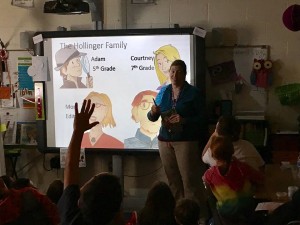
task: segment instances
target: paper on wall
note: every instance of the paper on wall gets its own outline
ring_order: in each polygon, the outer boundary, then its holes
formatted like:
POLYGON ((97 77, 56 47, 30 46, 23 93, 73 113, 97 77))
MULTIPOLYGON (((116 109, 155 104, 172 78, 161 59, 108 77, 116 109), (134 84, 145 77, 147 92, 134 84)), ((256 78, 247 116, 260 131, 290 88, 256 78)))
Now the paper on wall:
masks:
POLYGON ((19 89, 25 89, 32 90, 34 89, 32 77, 30 76, 29 75, 27 71, 28 71, 28 69, 32 64, 32 57, 18 57, 18 73, 19 89))
POLYGON ((2 113, 1 111, 1 123, 5 124, 6 125, 6 129, 4 139, 4 144, 14 144, 15 142, 15 137, 16 131, 15 127, 16 123, 17 114, 12 112, 7 112, 3 111, 2 113))
POLYGON ((31 76, 34 82, 37 81, 47 81, 47 57, 43 56, 33 56, 32 59, 32 66, 29 67, 27 71, 29 75, 30 76, 31 76))
POLYGON ((34 0, 12 0, 11 4, 15 6, 16 6, 24 8, 30 8, 34 7, 34 0))
MULTIPOLYGON (((66 159, 68 148, 60 148, 60 166, 61 168, 65 168, 66 160, 66 159)), ((80 167, 86 167, 86 160, 85 153, 85 149, 82 148, 80 151, 79 166, 80 167)))
POLYGON ((198 27, 195 27, 193 31, 193 34, 203 38, 205 38, 207 32, 205 32, 207 31, 203 29, 198 27))
POLYGON ((14 104, 15 100, 14 98, 9 98, 11 99, 2 99, 1 102, 1 107, 4 108, 14 108, 15 106, 15 102, 14 104))

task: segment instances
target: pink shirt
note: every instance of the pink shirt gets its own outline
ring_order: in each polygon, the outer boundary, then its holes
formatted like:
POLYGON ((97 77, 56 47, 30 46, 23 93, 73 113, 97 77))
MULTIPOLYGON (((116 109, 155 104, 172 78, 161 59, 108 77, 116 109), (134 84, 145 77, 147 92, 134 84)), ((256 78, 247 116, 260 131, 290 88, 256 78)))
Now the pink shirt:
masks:
POLYGON ((104 133, 103 133, 94 145, 91 144, 89 137, 89 133, 88 132, 84 134, 81 146, 83 148, 114 148, 119 149, 117 148, 123 149, 124 147, 124 143, 113 137, 104 133))

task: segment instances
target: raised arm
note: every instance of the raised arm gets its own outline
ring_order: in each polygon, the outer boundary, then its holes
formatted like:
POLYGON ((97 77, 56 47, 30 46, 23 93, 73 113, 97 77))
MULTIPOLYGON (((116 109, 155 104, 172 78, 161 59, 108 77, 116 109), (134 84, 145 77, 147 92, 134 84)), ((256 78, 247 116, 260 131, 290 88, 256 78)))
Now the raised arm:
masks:
POLYGON ((207 143, 202 152, 202 158, 204 156, 211 144, 211 141, 212 137, 216 135, 216 130, 210 137, 207 143))
POLYGON ((70 185, 75 184, 79 184, 79 162, 81 143, 83 136, 85 131, 90 129, 100 122, 94 122, 90 124, 89 120, 94 110, 95 106, 90 100, 84 100, 81 109, 78 113, 78 103, 75 103, 75 115, 73 127, 73 132, 68 149, 66 160, 66 166, 64 172, 64 188, 70 185))

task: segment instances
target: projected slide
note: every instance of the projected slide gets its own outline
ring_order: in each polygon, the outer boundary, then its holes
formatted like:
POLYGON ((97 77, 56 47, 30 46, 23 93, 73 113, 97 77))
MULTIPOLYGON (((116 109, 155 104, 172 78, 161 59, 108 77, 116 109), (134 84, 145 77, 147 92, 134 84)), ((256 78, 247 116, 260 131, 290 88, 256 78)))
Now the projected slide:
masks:
POLYGON ((147 120, 146 114, 150 109, 153 103, 152 98, 156 96, 161 87, 170 83, 168 71, 171 63, 176 59, 183 59, 187 65, 187 81, 190 83, 193 65, 193 40, 191 35, 152 35, 118 36, 51 38, 45 44, 45 53, 49 61, 50 79, 47 83, 48 100, 47 145, 54 147, 67 147, 72 133, 74 114, 74 102, 82 103, 83 99, 91 99, 96 106, 90 122, 99 121, 99 125, 86 132, 81 147, 88 148, 121 149, 157 149, 157 136, 160 125, 160 121, 153 123, 147 120))

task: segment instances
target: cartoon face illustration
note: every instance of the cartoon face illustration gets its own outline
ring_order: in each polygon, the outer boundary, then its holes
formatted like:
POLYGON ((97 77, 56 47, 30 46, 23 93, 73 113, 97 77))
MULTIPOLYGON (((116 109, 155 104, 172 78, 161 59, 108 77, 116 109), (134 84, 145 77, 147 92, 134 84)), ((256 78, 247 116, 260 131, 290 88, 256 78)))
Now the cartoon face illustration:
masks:
POLYGON ((180 59, 180 56, 178 50, 174 46, 170 45, 166 45, 159 48, 159 49, 154 52, 155 56, 154 63, 157 76, 160 83, 160 85, 170 83, 169 78, 169 72, 170 66, 173 61, 177 59, 180 59))
POLYGON ((93 103, 95 104, 95 108, 93 113, 90 119, 90 122, 93 122, 98 121, 102 127, 106 127, 107 126, 111 127, 115 127, 116 125, 115 121, 113 117, 112 110, 112 104, 110 99, 106 94, 102 93, 95 92, 91 92, 85 99, 91 99, 91 103, 93 103))
POLYGON ((153 105, 154 104, 153 99, 157 96, 157 92, 149 90, 138 92, 131 103, 132 108, 131 112, 132 116, 131 117, 134 122, 139 124, 139 128, 136 131, 135 136, 124 139, 124 144, 125 148, 151 149, 158 149, 158 140, 157 135, 160 128, 161 121, 160 117, 157 122, 152 122, 148 120, 147 114, 153 105))
POLYGON ((147 114, 151 108, 154 103, 153 102, 153 98, 155 98, 157 94, 157 93, 153 91, 147 90, 148 91, 143 91, 137 94, 132 103, 133 108, 132 109, 132 118, 136 123, 140 123, 140 128, 142 133, 150 135, 155 133, 156 135, 159 130, 160 126, 160 118, 158 121, 154 122, 149 121, 147 117, 147 114))
POLYGON ((101 123, 107 115, 108 107, 101 98, 94 96, 90 98, 92 103, 96 104, 95 105, 95 109, 90 119, 90 122, 94 122, 99 121, 101 123))
POLYGON ((81 64, 80 59, 81 58, 77 57, 72 59, 67 63, 66 63, 67 65, 62 67, 62 73, 67 75, 68 76, 80 77, 82 74, 82 68, 81 64))
POLYGON ((93 88, 93 81, 92 77, 89 72, 89 62, 87 58, 86 53, 80 52, 72 45, 69 45, 57 51, 55 55, 55 58, 57 66, 53 69, 60 72, 61 77, 63 78, 63 84, 60 88, 93 88), (82 82, 81 77, 84 71, 87 75, 85 84, 82 82))
POLYGON ((142 98, 141 102, 138 107, 137 114, 136 116, 140 123, 140 128, 150 133, 156 133, 159 131, 160 125, 160 121, 152 122, 148 120, 147 115, 148 112, 151 108, 153 104, 154 104, 152 98, 154 97, 151 95, 146 95, 142 98))
POLYGON ((172 62, 169 60, 168 59, 166 56, 161 53, 156 56, 158 67, 163 74, 167 77, 168 77, 169 73, 169 69, 170 67, 172 62))
POLYGON ((110 99, 107 94, 95 92, 90 92, 86 98, 86 100, 90 99, 92 104, 95 104, 95 108, 93 113, 90 119, 90 123, 98 121, 100 123, 95 126, 85 133, 82 140, 81 145, 82 148, 114 148, 123 149, 125 145, 121 141, 114 137, 106 133, 102 128, 109 126, 111 128, 117 127, 113 116, 112 109, 112 103, 110 99))

